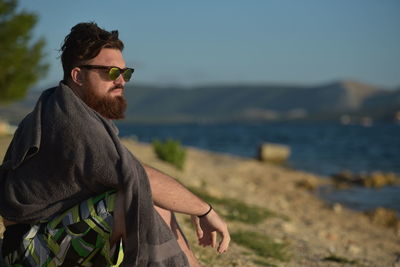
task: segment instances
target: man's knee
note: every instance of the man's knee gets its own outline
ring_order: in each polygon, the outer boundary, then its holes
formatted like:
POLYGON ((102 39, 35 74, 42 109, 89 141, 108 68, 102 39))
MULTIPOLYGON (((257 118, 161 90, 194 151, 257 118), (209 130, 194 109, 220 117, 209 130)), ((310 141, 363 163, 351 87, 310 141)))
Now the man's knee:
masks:
MULTIPOLYGON (((116 197, 114 207, 114 214, 113 229, 110 238, 110 242, 111 246, 117 242, 122 238, 125 240, 125 210, 124 195, 122 191, 118 191, 116 197)), ((172 211, 164 209, 155 205, 154 204, 154 208, 172 231, 177 238, 178 224, 172 211)))
POLYGON ((114 205, 113 220, 113 228, 110 239, 110 244, 111 246, 117 242, 122 238, 125 240, 125 207, 124 196, 123 192, 119 191, 118 190, 116 197, 114 205))
POLYGON ((164 221, 165 221, 167 225, 171 228, 173 221, 173 212, 169 210, 164 209, 155 205, 154 206, 155 210, 156 210, 164 221))

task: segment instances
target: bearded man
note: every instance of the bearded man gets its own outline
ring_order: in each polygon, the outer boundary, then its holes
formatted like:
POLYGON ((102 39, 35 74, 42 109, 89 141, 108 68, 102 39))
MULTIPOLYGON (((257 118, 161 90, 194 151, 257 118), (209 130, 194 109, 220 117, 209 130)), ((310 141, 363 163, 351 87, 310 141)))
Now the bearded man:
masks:
POLYGON ((122 264, 126 266, 195 266, 199 265, 175 219, 173 212, 188 214, 194 219, 200 245, 216 247, 219 254, 227 250, 230 238, 226 224, 208 204, 193 194, 171 177, 151 167, 141 163, 122 145, 118 137, 118 131, 112 120, 122 119, 127 105, 124 96, 125 84, 131 79, 134 69, 126 67, 122 52, 124 46, 116 31, 109 32, 100 28, 94 23, 80 23, 73 27, 65 39, 61 49, 64 77, 58 86, 44 91, 32 112, 25 117, 18 127, 0 168, 0 212, 6 227, 2 251, 6 263, 12 266, 115 266, 122 264), (222 240, 216 245, 217 232, 222 240))

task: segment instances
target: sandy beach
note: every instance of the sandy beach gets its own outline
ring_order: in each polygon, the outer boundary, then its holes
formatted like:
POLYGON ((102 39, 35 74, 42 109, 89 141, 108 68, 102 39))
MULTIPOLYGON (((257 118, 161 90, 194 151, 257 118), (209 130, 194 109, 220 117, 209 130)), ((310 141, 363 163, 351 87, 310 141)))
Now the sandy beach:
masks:
MULTIPOLYGON (((316 197, 314 193, 307 184, 319 185, 325 181, 312 174, 260 162, 256 160, 215 153, 187 147, 187 157, 184 169, 181 171, 168 164, 157 159, 150 145, 136 142, 127 139, 123 142, 140 160, 165 172, 176 178, 182 183, 203 196, 227 219, 232 237, 231 247, 226 254, 218 255, 212 249, 199 247, 188 216, 178 215, 179 220, 193 250, 204 266, 400 266, 400 234, 398 228, 389 228, 374 224, 365 214, 347 209, 340 205, 328 204, 316 197)), ((11 138, 0 138, 0 156, 2 159, 11 138)), ((0 232, 3 229, 0 223, 0 232)))

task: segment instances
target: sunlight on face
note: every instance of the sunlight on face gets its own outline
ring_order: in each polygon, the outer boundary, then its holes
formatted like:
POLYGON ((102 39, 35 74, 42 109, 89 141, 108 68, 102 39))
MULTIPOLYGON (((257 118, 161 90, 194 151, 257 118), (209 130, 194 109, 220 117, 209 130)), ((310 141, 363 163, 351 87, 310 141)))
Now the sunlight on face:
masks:
MULTIPOLYGON (((84 80, 82 86, 89 92, 98 96, 103 96, 107 95, 111 97, 122 96, 126 82, 124 80, 121 74, 117 79, 113 81, 109 79, 108 74, 106 70, 83 70, 84 74, 84 80)), ((122 53, 118 49, 104 48, 100 52, 96 57, 84 63, 88 65, 115 66, 121 68, 125 68, 125 62, 123 58, 122 53)))
MULTIPOLYGON (((124 114, 126 107, 126 101, 124 97, 124 93, 125 83, 126 83, 121 75, 114 81, 109 78, 107 70, 97 69, 82 69, 83 77, 82 81, 83 95, 83 99, 86 104, 98 112, 103 116, 110 119, 120 119, 124 118, 124 114)), ((121 52, 117 49, 103 48, 96 57, 86 62, 85 65, 115 66, 121 68, 125 68, 125 62, 121 52)))

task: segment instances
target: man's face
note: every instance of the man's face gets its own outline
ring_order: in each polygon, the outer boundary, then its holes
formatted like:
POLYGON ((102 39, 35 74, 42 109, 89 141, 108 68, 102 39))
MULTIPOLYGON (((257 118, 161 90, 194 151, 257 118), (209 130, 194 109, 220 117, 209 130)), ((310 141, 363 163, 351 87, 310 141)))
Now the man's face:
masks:
MULTIPOLYGON (((82 79, 81 90, 83 101, 89 106, 98 112, 103 116, 110 119, 120 119, 124 118, 124 112, 126 108, 126 101, 124 97, 124 88, 125 82, 121 74, 116 80, 112 80, 109 78, 108 71, 104 69, 91 69, 81 68, 81 75, 82 79)), ((95 65, 125 68, 125 62, 121 52, 117 49, 103 48, 96 57, 84 63, 84 65, 95 65)))

